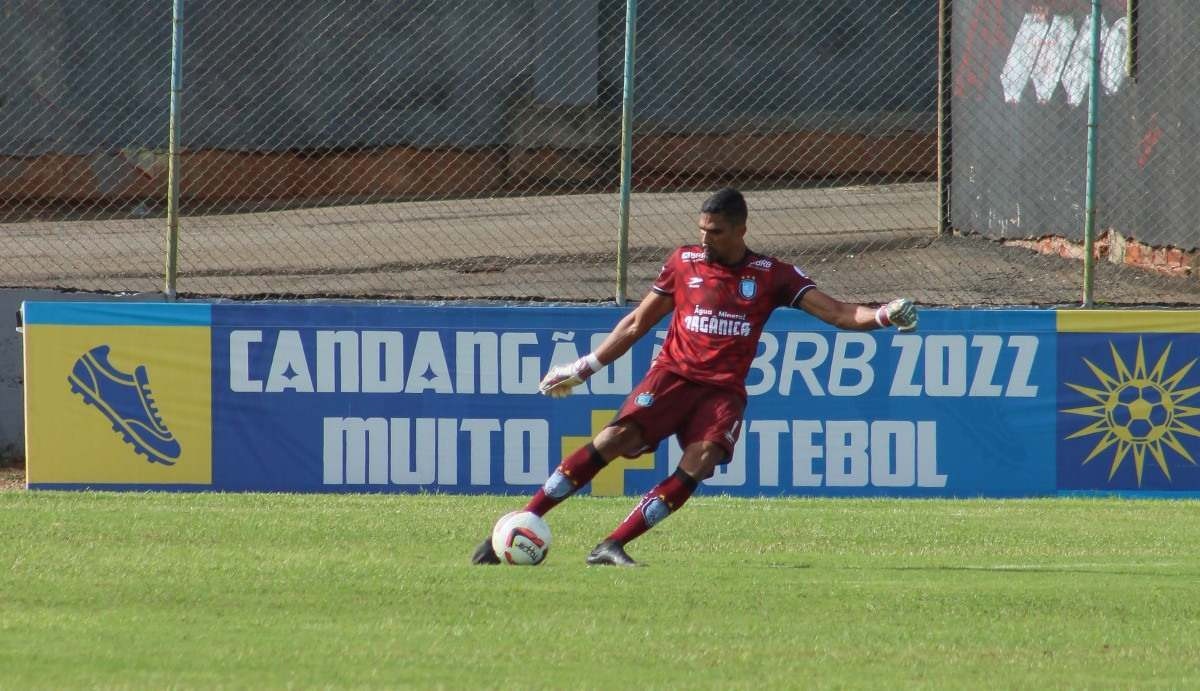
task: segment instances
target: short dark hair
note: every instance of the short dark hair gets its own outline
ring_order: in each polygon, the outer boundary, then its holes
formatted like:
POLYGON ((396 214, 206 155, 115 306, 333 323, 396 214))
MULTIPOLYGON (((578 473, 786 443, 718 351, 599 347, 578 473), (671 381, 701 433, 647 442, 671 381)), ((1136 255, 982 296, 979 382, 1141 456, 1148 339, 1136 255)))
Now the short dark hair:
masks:
POLYGON ((745 223, 748 216, 748 210, 746 202, 742 194, 737 189, 726 187, 715 192, 705 200, 701 207, 701 213, 720 214, 735 225, 741 225, 745 223))

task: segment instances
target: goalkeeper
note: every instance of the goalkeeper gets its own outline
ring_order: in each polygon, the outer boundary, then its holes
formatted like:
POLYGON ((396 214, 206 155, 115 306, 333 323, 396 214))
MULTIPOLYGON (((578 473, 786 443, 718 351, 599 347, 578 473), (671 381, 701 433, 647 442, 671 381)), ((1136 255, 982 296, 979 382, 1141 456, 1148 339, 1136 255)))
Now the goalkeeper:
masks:
MULTIPOLYGON (((643 496, 632 511, 586 558, 589 565, 637 566, 624 547, 683 506, 702 480, 712 476, 716 466, 729 462, 740 434, 746 401, 745 378, 756 353, 759 337, 772 310, 781 306, 800 308, 841 329, 867 330, 892 326, 907 332, 918 326, 914 302, 903 297, 878 307, 841 302, 819 290, 812 279, 793 265, 750 251, 745 242, 748 210, 742 194, 728 187, 711 195, 700 207, 699 244, 680 247, 668 257, 645 299, 620 321, 598 348, 574 363, 553 366, 540 383, 540 393, 556 398, 564 396, 594 373, 620 357, 665 316, 674 312, 663 347, 642 381, 630 393, 614 419, 590 443, 566 457, 524 508, 542 516, 588 483, 604 466, 618 456, 634 457, 654 450, 662 440, 674 433, 684 453, 676 471, 643 496)), ((471 557, 475 564, 500 563, 487 538, 471 557)))

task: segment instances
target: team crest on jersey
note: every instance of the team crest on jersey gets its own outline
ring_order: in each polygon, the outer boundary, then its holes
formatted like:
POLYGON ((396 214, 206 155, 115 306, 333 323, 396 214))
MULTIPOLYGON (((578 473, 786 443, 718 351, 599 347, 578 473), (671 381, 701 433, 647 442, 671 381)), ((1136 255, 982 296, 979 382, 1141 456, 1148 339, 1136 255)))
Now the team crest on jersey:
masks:
POLYGON ((634 401, 637 406, 644 407, 648 407, 652 405, 654 398, 653 393, 649 392, 642 392, 637 395, 634 401))
POLYGON ((741 297, 748 300, 754 298, 757 292, 756 281, 751 277, 743 277, 739 283, 739 293, 741 297))

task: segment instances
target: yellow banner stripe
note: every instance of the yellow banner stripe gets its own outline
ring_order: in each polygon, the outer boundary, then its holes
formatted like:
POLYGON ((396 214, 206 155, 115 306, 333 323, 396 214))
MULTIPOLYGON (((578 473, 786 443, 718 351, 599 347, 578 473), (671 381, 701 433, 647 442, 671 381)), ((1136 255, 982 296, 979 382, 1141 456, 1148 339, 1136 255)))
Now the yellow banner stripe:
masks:
POLYGON ((1064 310, 1056 312, 1058 332, 1091 332, 1190 333, 1200 333, 1200 311, 1188 310, 1064 310))

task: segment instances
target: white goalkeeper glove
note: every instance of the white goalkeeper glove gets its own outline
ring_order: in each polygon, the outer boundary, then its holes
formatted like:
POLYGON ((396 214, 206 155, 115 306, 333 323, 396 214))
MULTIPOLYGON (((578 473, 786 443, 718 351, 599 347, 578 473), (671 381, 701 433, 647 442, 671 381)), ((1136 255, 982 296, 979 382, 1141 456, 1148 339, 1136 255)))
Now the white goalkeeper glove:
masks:
POLYGON ((567 364, 552 366, 539 384, 539 392, 553 398, 561 398, 570 394, 572 388, 582 383, 603 366, 594 354, 590 353, 571 364, 567 364))
POLYGON ((901 332, 914 331, 917 327, 918 319, 917 310, 914 302, 907 298, 897 298, 878 308, 875 315, 875 320, 880 327, 886 327, 893 324, 901 332))

